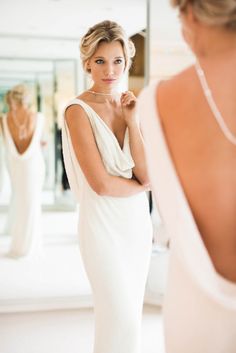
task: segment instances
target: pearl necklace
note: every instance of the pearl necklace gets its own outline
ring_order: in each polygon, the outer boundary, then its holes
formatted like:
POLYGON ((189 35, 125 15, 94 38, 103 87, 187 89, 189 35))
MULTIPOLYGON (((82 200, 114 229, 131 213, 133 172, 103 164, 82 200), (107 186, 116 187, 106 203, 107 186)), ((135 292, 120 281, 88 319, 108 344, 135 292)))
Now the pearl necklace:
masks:
POLYGON ((27 131, 26 127, 27 119, 26 117, 21 125, 18 120, 14 111, 13 110, 11 111, 13 120, 15 125, 18 129, 18 135, 20 140, 23 140, 27 138, 27 131))
POLYGON ((236 146, 236 137, 230 130, 224 120, 212 96, 212 94, 207 82, 204 72, 200 65, 198 61, 196 61, 195 65, 196 71, 198 76, 205 96, 211 110, 218 124, 226 138, 233 144, 236 146))
POLYGON ((108 96, 112 96, 120 94, 118 92, 116 93, 107 93, 97 92, 92 90, 88 90, 87 92, 97 95, 108 96))

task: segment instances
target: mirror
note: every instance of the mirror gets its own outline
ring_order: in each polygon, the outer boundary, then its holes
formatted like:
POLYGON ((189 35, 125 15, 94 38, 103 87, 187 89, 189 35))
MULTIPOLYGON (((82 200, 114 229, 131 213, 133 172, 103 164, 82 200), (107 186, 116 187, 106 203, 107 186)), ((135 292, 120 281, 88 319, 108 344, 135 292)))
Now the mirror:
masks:
MULTIPOLYGON (((134 41, 137 49, 137 53, 133 67, 131 71, 128 86, 137 94, 144 85, 145 77, 145 65, 144 61, 145 51, 146 21, 146 1, 140 0, 138 2, 132 1, 127 5, 124 0, 118 3, 103 0, 99 7, 95 1, 82 2, 72 1, 70 10, 62 1, 51 0, 46 4, 37 5, 37 12, 34 4, 29 4, 26 15, 16 1, 12 0, 4 4, 4 9, 1 13, 0 36, 1 53, 0 58, 0 114, 6 113, 7 107, 4 101, 4 95, 9 89, 18 84, 26 84, 30 89, 32 96, 32 106, 35 111, 42 112, 46 122, 44 132, 45 145, 43 151, 46 167, 46 176, 44 184, 42 201, 43 209, 62 209, 69 210, 75 209, 74 197, 64 198, 63 193, 68 187, 62 160, 60 133, 63 107, 68 100, 77 95, 88 86, 89 81, 84 74, 80 64, 78 44, 80 36, 93 24, 107 18, 113 19, 121 24, 134 41), (55 19, 52 27, 51 22, 42 26, 40 19, 53 8, 55 19), (8 24, 7 17, 12 16, 11 9, 13 5, 16 13, 20 13, 22 17, 16 16, 13 28, 8 24), (135 19, 132 15, 135 10, 135 19)), ((0 137, 0 161, 1 165, 0 178, 0 209, 7 211, 11 190, 6 168, 4 162, 2 137, 0 137)))
MULTIPOLYGON (((89 27, 102 20, 109 19, 116 21, 121 24, 135 43, 137 50, 137 54, 126 85, 138 95, 147 80, 147 74, 145 60, 145 51, 147 39, 146 0, 117 1, 103 0, 98 3, 94 0, 82 1, 73 0, 68 3, 62 0, 49 0, 45 2, 28 1, 26 10, 22 8, 22 4, 14 0, 4 1, 0 15, 0 114, 6 114, 7 107, 4 101, 5 92, 17 84, 24 83, 29 87, 32 97, 32 105, 35 111, 41 112, 45 117, 44 139, 46 143, 43 147, 43 155, 46 167, 46 173, 43 189, 42 205, 43 213, 43 235, 45 244, 49 244, 45 252, 46 257, 40 267, 37 261, 29 268, 26 262, 4 262, 3 274, 0 278, 0 284, 6 289, 0 298, 1 310, 15 310, 20 297, 24 299, 19 310, 37 308, 59 307, 65 305, 78 306, 78 301, 65 302, 68 297, 89 291, 79 255, 76 235, 77 213, 76 205, 74 199, 63 197, 63 166, 61 156, 61 149, 60 130, 64 105, 71 98, 77 95, 88 86, 89 82, 81 67, 78 46, 80 38, 89 27), (51 292, 63 300, 58 302, 51 301, 43 303, 41 307, 37 302, 37 293, 43 294, 46 298, 51 292), (82 284, 75 285, 77 278, 82 278, 82 284), (24 286, 20 285, 22 276, 24 280, 24 286), (57 272, 61 274, 60 278, 56 277, 57 272), (74 273, 75 267, 79 273, 74 273), (9 300, 13 306, 8 306, 9 300), (64 248, 65 243, 70 246, 64 248)), ((4 220, 9 210, 9 204, 11 193, 11 188, 5 162, 2 136, 0 134, 0 234, 3 228, 4 220)), ((5 245, 6 237, 1 234, 1 245, 5 245)), ((21 206, 24 207, 24 199, 21 206)))
MULTIPOLYGON (((64 103, 76 94, 76 61, 71 59, 67 60, 30 59, 24 58, 7 60, 0 58, 0 100, 1 114, 7 113, 7 107, 4 97, 7 91, 16 85, 23 84, 29 88, 31 99, 31 108, 35 111, 42 113, 45 118, 43 137, 44 144, 43 149, 43 153, 46 169, 42 201, 45 209, 56 208, 56 204, 60 204, 60 198, 63 187, 62 182, 63 168, 61 154, 60 130, 64 103)), ((4 162, 4 157, 3 142, 1 139, 1 180, 1 196, 0 200, 2 208, 6 208, 9 202, 11 192, 9 180, 4 162)), ((69 204, 65 205, 68 209, 69 204)), ((74 206, 73 202, 70 207, 74 206)))

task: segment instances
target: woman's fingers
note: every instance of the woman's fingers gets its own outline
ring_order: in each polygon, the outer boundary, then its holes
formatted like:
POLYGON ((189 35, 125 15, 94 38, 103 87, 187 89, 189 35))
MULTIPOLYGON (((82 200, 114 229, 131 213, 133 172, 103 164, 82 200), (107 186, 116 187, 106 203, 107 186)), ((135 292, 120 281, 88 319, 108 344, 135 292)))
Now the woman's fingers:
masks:
POLYGON ((133 106, 136 102, 136 98, 132 92, 128 91, 126 92, 124 92, 121 97, 121 101, 122 105, 127 106, 131 105, 133 106))

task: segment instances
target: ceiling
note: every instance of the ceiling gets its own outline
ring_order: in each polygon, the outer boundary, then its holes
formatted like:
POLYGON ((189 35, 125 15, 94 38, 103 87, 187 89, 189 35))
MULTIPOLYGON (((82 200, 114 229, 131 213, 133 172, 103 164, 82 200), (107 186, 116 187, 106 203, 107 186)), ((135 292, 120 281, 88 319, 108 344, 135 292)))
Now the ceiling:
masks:
POLYGON ((131 35, 140 31, 146 27, 146 0, 58 0, 0 0, 0 48, 1 46, 0 58, 77 58, 79 38, 84 34, 89 27, 100 21, 107 19, 115 20, 123 26, 128 34, 131 35))

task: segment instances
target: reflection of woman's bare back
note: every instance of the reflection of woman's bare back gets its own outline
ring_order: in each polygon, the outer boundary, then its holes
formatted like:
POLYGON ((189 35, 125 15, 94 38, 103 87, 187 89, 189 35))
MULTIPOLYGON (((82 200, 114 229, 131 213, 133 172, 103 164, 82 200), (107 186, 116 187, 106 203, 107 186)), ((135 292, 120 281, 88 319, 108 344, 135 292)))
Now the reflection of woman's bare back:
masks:
POLYGON ((18 152, 18 153, 22 154, 26 151, 30 144, 33 136, 36 124, 36 114, 35 114, 27 109, 21 108, 21 109, 14 111, 16 112, 10 111, 7 116, 7 120, 8 128, 13 140, 18 152), (23 136, 21 136, 20 132, 22 126, 23 136))

